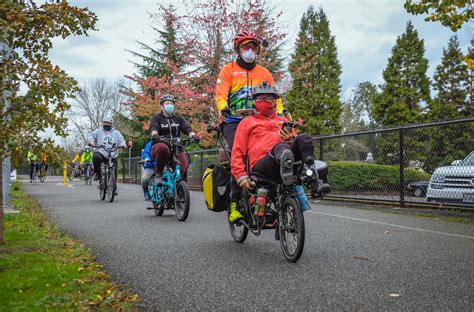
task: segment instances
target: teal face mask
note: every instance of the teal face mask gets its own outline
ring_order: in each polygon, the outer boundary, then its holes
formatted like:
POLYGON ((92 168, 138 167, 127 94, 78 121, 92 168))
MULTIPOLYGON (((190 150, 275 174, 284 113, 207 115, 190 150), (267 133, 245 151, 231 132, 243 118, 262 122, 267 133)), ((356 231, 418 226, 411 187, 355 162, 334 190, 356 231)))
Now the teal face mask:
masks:
POLYGON ((165 112, 169 114, 172 114, 174 111, 174 105, 172 104, 165 104, 164 107, 165 112))

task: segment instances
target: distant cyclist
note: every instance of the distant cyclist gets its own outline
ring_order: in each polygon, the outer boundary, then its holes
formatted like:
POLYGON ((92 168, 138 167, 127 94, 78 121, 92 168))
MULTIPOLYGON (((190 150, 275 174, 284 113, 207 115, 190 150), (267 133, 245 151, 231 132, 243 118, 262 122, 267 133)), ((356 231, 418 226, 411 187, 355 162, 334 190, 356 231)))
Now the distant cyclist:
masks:
MULTIPOLYGON (((102 128, 97 129, 89 135, 88 140, 89 144, 92 146, 102 145, 107 146, 114 144, 119 148, 126 148, 126 143, 122 134, 117 130, 113 126, 113 121, 112 117, 105 117, 102 121, 102 128)), ((101 172, 100 167, 101 163, 107 162, 109 153, 102 147, 95 150, 93 154, 93 164, 95 171, 94 181, 100 180, 101 176, 101 172)), ((117 178, 118 163, 117 163, 118 151, 114 151, 111 155, 113 159, 115 170, 115 177, 117 178)))
POLYGON ((45 174, 48 169, 47 159, 47 155, 46 153, 42 153, 42 161, 40 165, 40 170, 41 174, 43 171, 45 174), (44 168, 44 172, 43 170, 44 168))
POLYGON ((89 175, 92 174, 92 167, 91 169, 92 163, 93 153, 91 147, 87 146, 86 146, 81 156, 81 161, 83 176, 89 175))
POLYGON ((155 164, 155 160, 151 155, 151 148, 153 144, 153 142, 151 139, 146 145, 142 152, 142 156, 143 166, 141 181, 144 194, 144 198, 145 200, 149 200, 150 199, 150 195, 148 191, 149 184, 151 177, 154 173, 155 164))
POLYGON ((32 183, 33 177, 33 172, 36 164, 36 170, 38 171, 39 168, 38 167, 36 163, 37 161, 37 155, 30 150, 27 154, 27 159, 30 164, 30 183, 32 183))

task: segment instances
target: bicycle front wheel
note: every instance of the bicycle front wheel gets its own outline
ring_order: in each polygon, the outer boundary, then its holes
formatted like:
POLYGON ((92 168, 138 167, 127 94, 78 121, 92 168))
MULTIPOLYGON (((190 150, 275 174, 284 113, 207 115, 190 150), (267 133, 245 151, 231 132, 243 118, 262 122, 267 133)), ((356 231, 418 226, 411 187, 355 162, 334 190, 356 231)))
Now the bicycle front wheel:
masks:
MULTIPOLYGON (((248 228, 241 223, 240 222, 232 223, 228 221, 230 232, 233 239, 238 243, 242 243, 246 240, 248 233, 248 228)), ((229 218, 230 213, 230 204, 227 210, 227 215, 229 218)))
POLYGON ((109 202, 113 202, 115 196, 116 188, 115 171, 114 173, 113 169, 114 168, 110 169, 107 180, 107 199, 109 202))
POLYGON ((176 184, 175 193, 175 209, 176 215, 179 221, 184 222, 187 218, 189 214, 190 206, 190 198, 189 189, 187 184, 186 181, 182 180, 176 184))
POLYGON ((76 175, 76 171, 74 168, 69 175, 68 177, 71 182, 73 181, 76 175))
POLYGON ((305 240, 305 227, 303 214, 298 202, 293 198, 286 198, 283 203, 280 214, 279 226, 280 236, 280 243, 284 256, 288 261, 295 262, 299 259, 303 251, 305 240))
POLYGON ((99 183, 99 191, 100 199, 104 201, 107 193, 107 175, 105 171, 103 171, 101 175, 101 177, 99 183))

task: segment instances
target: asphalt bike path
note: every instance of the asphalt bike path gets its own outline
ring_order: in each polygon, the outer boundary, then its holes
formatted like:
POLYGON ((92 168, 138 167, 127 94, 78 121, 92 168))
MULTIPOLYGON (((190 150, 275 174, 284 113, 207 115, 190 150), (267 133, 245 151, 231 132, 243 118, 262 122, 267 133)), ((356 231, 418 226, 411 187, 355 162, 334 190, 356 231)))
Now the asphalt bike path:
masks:
POLYGON ((201 192, 191 192, 191 206, 189 218, 183 223, 178 221, 171 210, 165 211, 163 217, 156 217, 152 211, 144 209, 152 203, 143 201, 141 185, 118 184, 118 195, 113 203, 99 200, 97 181, 90 187, 79 181, 65 186, 52 177, 50 181, 33 185, 24 180, 25 190, 39 200, 62 230, 81 240, 91 248, 108 273, 117 281, 127 285, 139 294, 141 303, 146 310, 178 309, 227 310, 365 310, 388 309, 473 311, 474 307, 474 225, 370 210, 336 207, 319 202, 312 204, 312 210, 305 213, 306 239, 303 255, 297 263, 286 262, 272 230, 266 230, 259 238, 250 233, 243 244, 234 243, 230 234, 225 213, 214 213, 206 210, 201 192))

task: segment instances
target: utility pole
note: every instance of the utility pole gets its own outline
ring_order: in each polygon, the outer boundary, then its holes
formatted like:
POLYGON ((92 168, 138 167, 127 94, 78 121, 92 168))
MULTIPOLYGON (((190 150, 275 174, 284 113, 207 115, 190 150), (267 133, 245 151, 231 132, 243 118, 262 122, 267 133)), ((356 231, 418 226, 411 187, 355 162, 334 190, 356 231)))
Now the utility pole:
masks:
MULTIPOLYGON (((2 165, 2 173, 3 177, 2 181, 3 199, 3 209, 11 208, 11 158, 8 154, 4 154, 2 165)), ((6 59, 10 57, 10 49, 6 42, 2 41, 0 43, 0 54, 2 64, 6 59)), ((11 92, 2 88, 2 99, 5 111, 10 107, 9 99, 11 92)))

